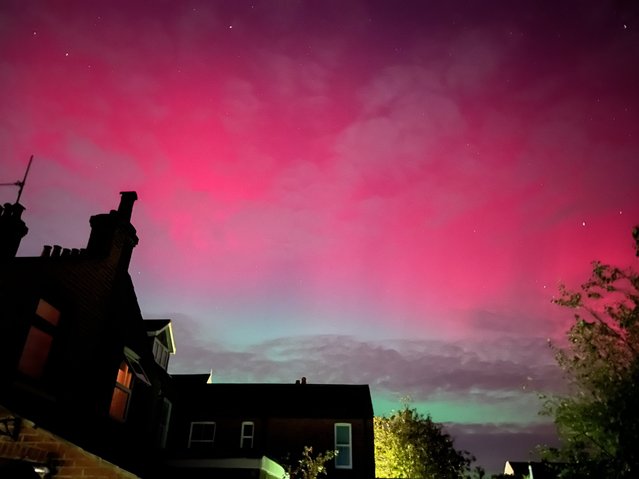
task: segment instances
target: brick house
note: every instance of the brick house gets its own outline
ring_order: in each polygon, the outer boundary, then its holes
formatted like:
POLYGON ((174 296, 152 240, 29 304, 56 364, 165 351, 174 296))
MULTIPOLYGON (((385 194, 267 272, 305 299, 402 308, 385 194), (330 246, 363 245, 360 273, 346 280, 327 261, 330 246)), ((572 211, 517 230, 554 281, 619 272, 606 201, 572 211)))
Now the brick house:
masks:
MULTIPOLYGON (((136 232, 130 221, 134 202, 138 196, 133 192, 123 192, 118 210, 90 217, 91 232, 86 248, 81 250, 45 246, 41 257, 15 257, 20 241, 28 230, 21 218, 23 206, 7 204, 0 210, 0 301, 2 305, 0 333, 5 345, 0 351, 0 402, 5 412, 0 419, 23 418, 107 463, 111 462, 137 474, 142 474, 166 436, 167 398, 162 394, 170 377, 166 371, 168 355, 174 352, 170 326, 166 321, 148 323, 143 321, 128 268, 133 249, 138 243, 136 232)), ((50 450, 49 460, 61 467, 62 457, 50 450)))
POLYGON ((226 465, 230 459, 254 459, 267 458, 279 464, 294 464, 306 446, 312 446, 314 454, 332 450, 340 451, 338 456, 327 464, 328 478, 374 478, 373 411, 369 387, 364 385, 307 384, 305 380, 292 384, 218 384, 208 383, 205 376, 175 376, 174 380, 179 384, 167 451, 168 463, 172 468, 167 469, 169 477, 179 471, 179 477, 229 477, 226 465))
POLYGON ((313 446, 315 453, 337 449, 341 453, 328 466, 329 478, 374 478, 372 406, 368 385, 273 384, 208 384, 209 375, 171 375, 167 372, 169 359, 176 351, 170 319, 143 320, 128 268, 138 237, 131 221, 136 192, 122 192, 118 209, 90 217, 91 232, 85 249, 45 246, 40 257, 15 257, 20 243, 28 229, 21 217, 24 208, 18 203, 0 206, 0 338, 4 339, 0 354, 0 477, 110 478, 129 479, 136 477, 247 477, 282 478, 282 465, 294 461, 306 446, 313 446))

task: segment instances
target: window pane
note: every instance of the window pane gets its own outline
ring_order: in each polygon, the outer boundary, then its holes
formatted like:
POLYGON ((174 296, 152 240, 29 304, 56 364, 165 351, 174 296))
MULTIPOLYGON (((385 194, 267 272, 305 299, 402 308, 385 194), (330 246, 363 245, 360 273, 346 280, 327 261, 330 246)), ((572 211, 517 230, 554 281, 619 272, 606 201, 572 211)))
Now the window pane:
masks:
POLYGON ((240 446, 244 449, 245 448, 249 449, 253 447, 254 423, 250 422, 243 422, 242 425, 240 446))
POLYGON ((36 314, 53 325, 57 325, 59 320, 60 314, 59 310, 58 310, 47 302, 41 299, 40 299, 36 310, 36 314))
POLYGON ((191 432, 191 441, 213 441, 215 433, 215 423, 192 423, 191 432))
POLYGON ((336 446, 336 450, 339 452, 335 459, 336 466, 350 466, 350 446, 336 446))
POLYGON ((245 436, 253 436, 253 427, 254 427, 253 423, 243 423, 243 428, 242 435, 245 436))
POLYGON ((124 421, 126 417, 126 415, 129 397, 129 393, 126 391, 116 386, 114 390, 110 407, 110 416, 119 420, 124 421))
POLYGON ((118 383, 127 388, 130 388, 132 380, 132 373, 129 368, 127 361, 122 361, 119 368, 117 376, 117 383, 118 383))
POLYGON ((346 425, 337 425, 335 430, 336 434, 336 444, 344 444, 348 445, 350 442, 350 427, 346 425))
POLYGON ((37 328, 32 326, 29 331, 18 366, 19 371, 34 378, 39 378, 42 376, 44 369, 52 344, 52 336, 37 328))

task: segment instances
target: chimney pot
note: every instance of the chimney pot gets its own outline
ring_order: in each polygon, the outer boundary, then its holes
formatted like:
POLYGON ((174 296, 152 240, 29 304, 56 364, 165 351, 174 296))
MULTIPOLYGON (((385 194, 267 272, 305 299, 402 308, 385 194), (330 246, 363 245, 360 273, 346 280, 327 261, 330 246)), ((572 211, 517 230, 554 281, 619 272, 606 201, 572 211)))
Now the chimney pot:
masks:
POLYGON ((0 257, 4 258, 11 257, 15 257, 19 248, 21 240, 27 233, 28 229, 21 217, 21 215, 25 208, 21 205, 17 203, 13 204, 9 203, 5 203, 3 207, 0 207, 0 257))
POLYGON ((133 205, 138 198, 136 191, 124 191, 120 192, 121 196, 120 205, 119 203, 118 212, 122 219, 130 222, 132 213, 133 205))
POLYGON ((302 377, 301 380, 301 384, 303 385, 307 384, 307 379, 306 377, 302 377))
POLYGON ((51 257, 59 257, 62 249, 60 245, 53 245, 53 247, 51 257))
POLYGON ((71 251, 70 250, 69 248, 63 248, 61 254, 61 256, 70 256, 71 251))
POLYGON ((45 245, 43 248, 41 255, 41 257, 50 257, 51 255, 52 246, 48 245, 45 245))

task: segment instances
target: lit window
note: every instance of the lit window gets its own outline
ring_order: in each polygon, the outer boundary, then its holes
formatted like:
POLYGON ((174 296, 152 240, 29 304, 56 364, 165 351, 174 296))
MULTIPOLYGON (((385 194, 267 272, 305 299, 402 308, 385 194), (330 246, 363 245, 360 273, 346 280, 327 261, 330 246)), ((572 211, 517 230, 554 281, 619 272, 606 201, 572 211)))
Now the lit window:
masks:
POLYGON ((163 398, 159 420, 157 441, 158 447, 162 448, 166 448, 166 442, 170 420, 172 407, 171 402, 167 398, 163 398))
POLYGON ((23 373, 33 378, 41 378, 51 347, 53 339, 51 335, 32 325, 29 331, 22 353, 18 366, 18 369, 23 373))
POLYGON ((345 423, 337 423, 335 426, 335 449, 338 453, 335 459, 335 467, 338 468, 348 469, 352 468, 352 456, 351 433, 351 424, 345 423))
POLYGON ((241 430, 241 434, 240 447, 243 449, 249 449, 253 447, 254 429, 254 422, 242 422, 241 430))
POLYGON ((143 383, 149 385, 151 384, 146 374, 139 361, 139 356, 129 348, 125 347, 124 352, 125 357, 120 364, 117 375, 110 408, 110 416, 120 421, 125 421, 127 416, 133 385, 133 379, 134 377, 143 383))
POLYGON ((211 448, 214 444, 216 424, 215 422, 192 422, 191 425, 189 439, 189 448, 211 448))
POLYGON ((40 299, 38 305, 36 309, 36 314, 40 317, 48 322, 54 326, 57 326, 60 316, 60 311, 44 300, 40 299))
POLYGON ((133 374, 126 360, 123 360, 118 370, 116 382, 110 406, 110 416, 120 421, 125 421, 127 415, 130 397, 131 397, 131 390, 133 374))
POLYGON ((30 328, 26 339, 18 365, 18 370, 23 373, 35 379, 42 377, 49 355, 53 342, 53 338, 60 316, 60 311, 44 300, 40 299, 36 309, 36 315, 30 328))

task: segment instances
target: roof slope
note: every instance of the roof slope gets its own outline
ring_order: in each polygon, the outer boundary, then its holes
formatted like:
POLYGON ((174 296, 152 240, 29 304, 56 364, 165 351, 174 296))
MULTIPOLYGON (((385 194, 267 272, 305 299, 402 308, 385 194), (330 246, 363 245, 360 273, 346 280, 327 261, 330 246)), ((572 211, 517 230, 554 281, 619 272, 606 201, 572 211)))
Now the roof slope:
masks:
POLYGON ((296 418, 373 418, 373 408, 368 385, 320 384, 231 383, 223 384, 194 384, 190 381, 186 381, 182 390, 194 415, 209 416, 213 410, 218 416, 229 417, 245 417, 249 416, 260 417, 296 418))

